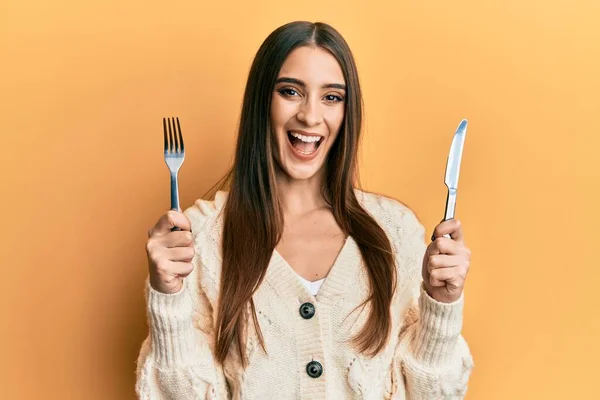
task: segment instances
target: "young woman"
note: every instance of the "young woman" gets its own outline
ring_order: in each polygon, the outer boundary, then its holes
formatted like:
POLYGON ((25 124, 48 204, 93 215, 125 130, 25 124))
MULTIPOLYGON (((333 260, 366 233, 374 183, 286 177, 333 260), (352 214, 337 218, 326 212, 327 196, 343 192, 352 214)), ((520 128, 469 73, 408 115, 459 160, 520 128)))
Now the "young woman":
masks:
POLYGON ((262 44, 251 67, 245 92, 234 164, 232 170, 217 188, 213 201, 198 200, 184 212, 167 211, 150 230, 147 245, 149 276, 146 288, 150 333, 142 346, 138 362, 136 392, 141 399, 432 399, 464 397, 473 361, 461 333, 464 284, 470 258, 458 220, 444 221, 435 228, 435 240, 426 247, 423 227, 410 209, 396 200, 359 190, 356 186, 358 149, 362 117, 362 100, 356 66, 348 45, 337 31, 323 23, 295 22, 276 29, 262 44), (183 231, 170 231, 175 225, 183 231))

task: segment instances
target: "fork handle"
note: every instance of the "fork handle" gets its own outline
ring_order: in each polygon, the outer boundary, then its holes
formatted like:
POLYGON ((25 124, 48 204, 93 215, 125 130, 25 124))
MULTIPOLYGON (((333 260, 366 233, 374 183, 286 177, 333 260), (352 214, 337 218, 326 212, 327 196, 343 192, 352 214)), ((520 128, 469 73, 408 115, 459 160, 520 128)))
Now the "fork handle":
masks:
MULTIPOLYGON (((177 173, 173 173, 172 175, 171 173, 171 187, 170 191, 171 195, 171 209, 177 211, 181 210, 180 209, 179 199, 178 182, 178 178, 177 173)), ((181 228, 177 227, 173 227, 170 231, 181 231, 181 228)))

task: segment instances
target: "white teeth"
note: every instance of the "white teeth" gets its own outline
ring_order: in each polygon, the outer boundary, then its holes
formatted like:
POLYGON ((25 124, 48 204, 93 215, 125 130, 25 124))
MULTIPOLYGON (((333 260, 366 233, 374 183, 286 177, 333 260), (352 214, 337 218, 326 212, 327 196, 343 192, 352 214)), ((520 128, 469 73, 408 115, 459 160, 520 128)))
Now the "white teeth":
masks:
POLYGON ((301 140, 304 142, 310 143, 311 142, 317 142, 323 137, 319 136, 308 136, 304 135, 291 131, 290 132, 290 133, 292 136, 301 140))

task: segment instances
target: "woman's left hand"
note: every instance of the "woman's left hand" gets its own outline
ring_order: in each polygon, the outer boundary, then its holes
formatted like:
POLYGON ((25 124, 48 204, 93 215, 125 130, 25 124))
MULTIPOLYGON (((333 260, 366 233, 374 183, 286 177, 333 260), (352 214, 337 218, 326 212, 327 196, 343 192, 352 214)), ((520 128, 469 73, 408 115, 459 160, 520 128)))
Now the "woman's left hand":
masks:
POLYGON ((442 222, 436 226, 433 236, 435 239, 428 246, 424 256, 422 273, 424 281, 424 287, 430 297, 440 302, 449 303, 459 300, 462 293, 470 264, 471 252, 465 245, 460 221, 453 219, 442 222), (444 238, 444 234, 449 234, 451 238, 444 238))

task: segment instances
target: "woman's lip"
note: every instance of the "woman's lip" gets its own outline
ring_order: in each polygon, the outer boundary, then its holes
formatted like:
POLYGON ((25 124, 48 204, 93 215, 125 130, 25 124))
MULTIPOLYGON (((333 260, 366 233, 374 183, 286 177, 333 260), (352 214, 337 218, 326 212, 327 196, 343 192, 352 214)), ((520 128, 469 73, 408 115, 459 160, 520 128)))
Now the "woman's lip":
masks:
POLYGON ((291 129, 287 131, 289 132, 293 132, 301 134, 307 136, 314 136, 323 137, 325 136, 315 133, 313 133, 300 130, 291 129))
MULTIPOLYGON (((324 147, 322 142, 313 153, 308 155, 300 152, 291 144, 290 140, 286 136, 286 142, 287 142, 290 149, 294 156, 304 161, 309 161, 315 158, 318 154, 321 148, 324 147)), ((301 133, 301 131, 292 131, 295 132, 301 133)))

